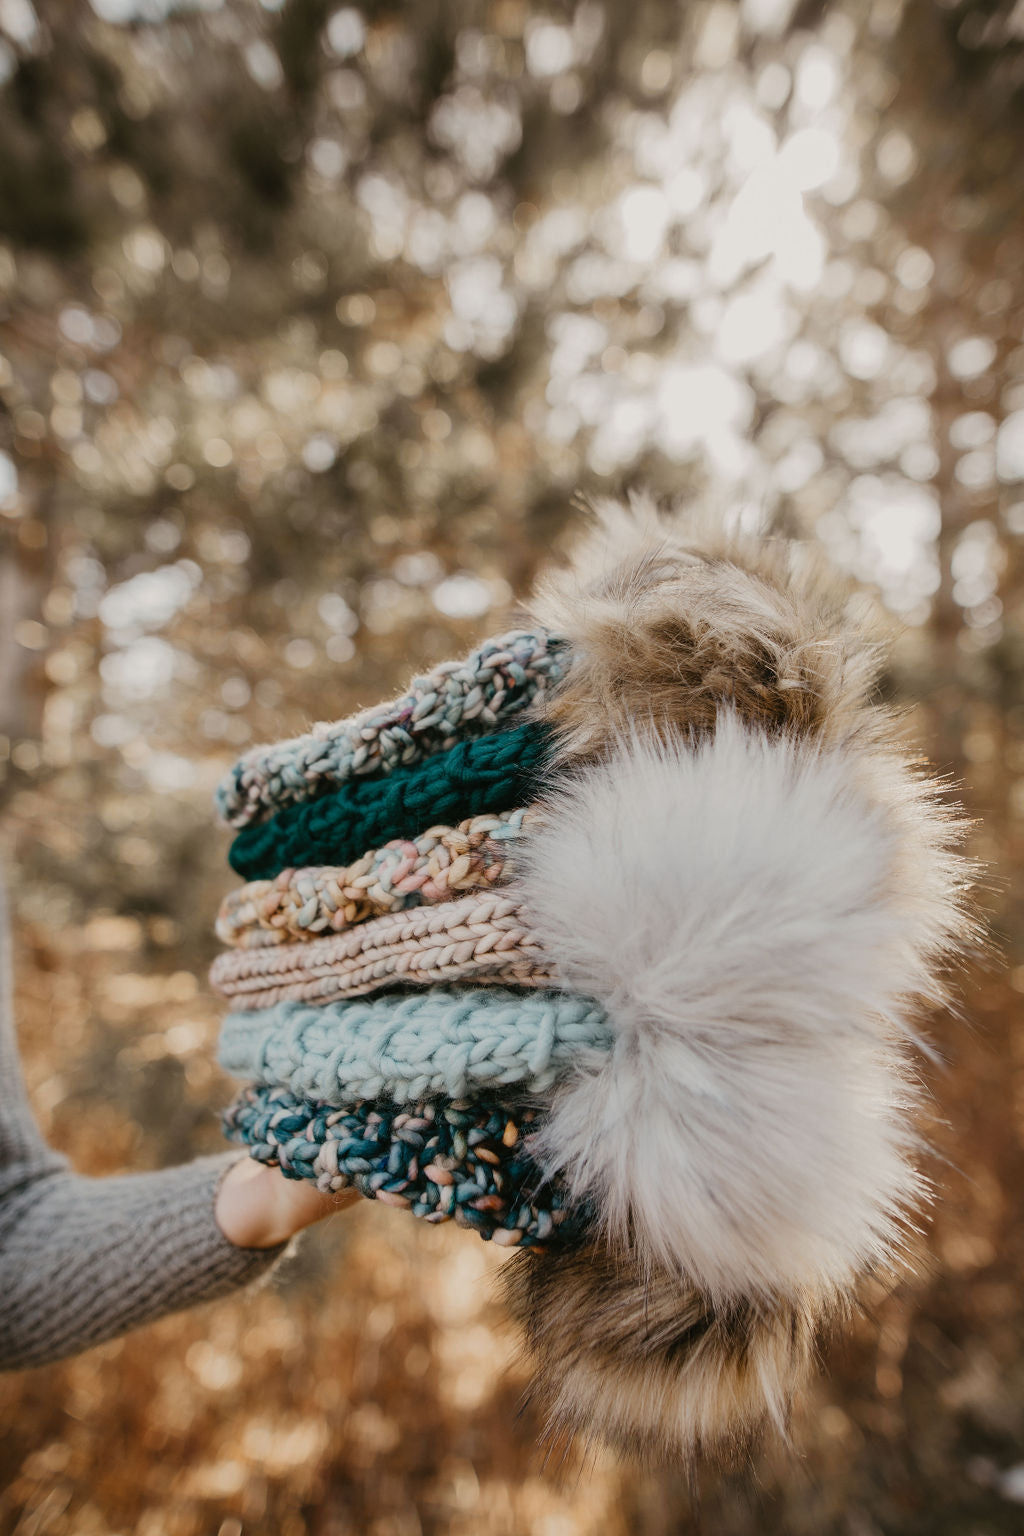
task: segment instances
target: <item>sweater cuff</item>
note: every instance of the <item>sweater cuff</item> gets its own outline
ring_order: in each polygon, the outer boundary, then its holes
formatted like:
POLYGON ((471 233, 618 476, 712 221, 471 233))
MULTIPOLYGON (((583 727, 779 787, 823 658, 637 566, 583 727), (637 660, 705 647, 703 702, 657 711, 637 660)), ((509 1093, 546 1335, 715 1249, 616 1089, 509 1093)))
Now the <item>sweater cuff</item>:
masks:
POLYGON ((227 1152, 163 1171, 95 1179, 57 1172, 17 1191, 0 1208, 4 1229, 0 1252, 0 1369, 15 1369, 47 1363, 80 1351, 173 1312, 227 1295, 269 1271, 287 1248, 245 1249, 233 1245, 218 1227, 213 1210, 217 1187, 239 1154, 227 1152), (56 1292, 48 1278, 57 1273, 62 1280, 56 1292))
POLYGON ((181 1278, 181 1294, 195 1290, 192 1301, 207 1301, 242 1286, 273 1267, 289 1246, 288 1242, 271 1247, 239 1247, 222 1233, 215 1214, 218 1191, 234 1165, 246 1161, 245 1152, 217 1152, 210 1157, 197 1158, 181 1167, 166 1168, 166 1177, 180 1187, 180 1202, 177 1206, 177 1225, 183 1251, 188 1254, 181 1278), (186 1190, 186 1180, 193 1188, 186 1190))

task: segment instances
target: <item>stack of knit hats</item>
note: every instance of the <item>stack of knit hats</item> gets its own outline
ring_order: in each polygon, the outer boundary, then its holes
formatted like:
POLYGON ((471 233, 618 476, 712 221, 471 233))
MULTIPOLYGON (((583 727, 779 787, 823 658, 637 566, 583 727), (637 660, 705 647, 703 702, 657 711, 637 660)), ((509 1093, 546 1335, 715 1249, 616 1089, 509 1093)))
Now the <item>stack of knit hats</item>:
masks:
POLYGON ((548 1240, 568 1215, 560 1185, 547 1181, 525 1148, 537 1105, 585 1046, 608 1044, 607 1020, 595 1003, 554 990, 554 972, 519 900, 506 892, 510 854, 531 826, 550 734, 539 720, 517 723, 565 674, 567 651, 563 638, 524 628, 486 642, 461 662, 441 664, 392 703, 300 738, 247 754, 217 793, 223 817, 242 829, 231 850, 231 865, 250 880, 223 902, 217 933, 230 946, 213 966, 212 983, 241 1009, 223 1024, 220 1057, 231 1070, 258 1080, 228 1112, 228 1129, 260 1157, 333 1190, 346 1185, 433 1222, 452 1219, 509 1246, 548 1240))
POLYGON ((664 525, 644 510, 604 509, 603 527, 568 571, 540 589, 524 625, 417 679, 398 700, 243 757, 217 790, 221 817, 238 830, 229 858, 246 883, 223 902, 213 983, 233 1004, 221 1033, 221 1063, 249 1083, 226 1114, 228 1134, 289 1175, 360 1192, 435 1223, 451 1220, 519 1253, 504 1267, 506 1298, 523 1327, 553 1427, 603 1436, 641 1454, 719 1448, 784 1415, 823 1325, 847 1308, 863 1275, 893 1266, 928 1188, 917 1168, 915 1008, 943 998, 942 972, 972 936, 959 819, 897 740, 892 715, 873 697, 880 656, 841 586, 802 545, 726 535, 706 518, 664 525))

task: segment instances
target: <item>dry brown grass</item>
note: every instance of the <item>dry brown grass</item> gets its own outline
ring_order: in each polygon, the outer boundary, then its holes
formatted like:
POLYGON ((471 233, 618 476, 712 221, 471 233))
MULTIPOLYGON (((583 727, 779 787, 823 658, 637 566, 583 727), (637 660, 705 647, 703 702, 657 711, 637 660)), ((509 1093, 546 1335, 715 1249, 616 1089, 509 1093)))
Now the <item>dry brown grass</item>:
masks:
MULTIPOLYGON (((25 1536, 290 1536, 367 1533, 371 1536, 668 1533, 1003 1531, 1018 1530, 1019 1508, 1004 1497, 1024 1431, 1024 1311, 1020 1302, 1019 1057, 1007 983, 995 972, 972 978, 972 1010, 985 1024, 973 1032, 949 1025, 955 1067, 938 1080, 943 1109, 955 1129, 938 1132, 946 1158, 946 1197, 918 1274, 875 1302, 827 1356, 827 1370, 797 1413, 790 1447, 768 1446, 755 1464, 728 1471, 626 1470, 600 1450, 546 1463, 512 1339, 490 1283, 500 1255, 467 1235, 411 1222, 400 1213, 361 1206, 311 1235, 265 1287, 157 1324, 70 1362, 0 1380, 0 1530, 25 1536)), ((48 1135, 84 1170, 99 1174, 178 1159, 217 1144, 214 1110, 230 1089, 211 1062, 217 1007, 193 978, 169 920, 97 913, 81 927, 21 924, 17 931, 18 1015, 32 1096, 48 1135)), ((34 797, 14 807, 26 838, 42 801, 34 797)))

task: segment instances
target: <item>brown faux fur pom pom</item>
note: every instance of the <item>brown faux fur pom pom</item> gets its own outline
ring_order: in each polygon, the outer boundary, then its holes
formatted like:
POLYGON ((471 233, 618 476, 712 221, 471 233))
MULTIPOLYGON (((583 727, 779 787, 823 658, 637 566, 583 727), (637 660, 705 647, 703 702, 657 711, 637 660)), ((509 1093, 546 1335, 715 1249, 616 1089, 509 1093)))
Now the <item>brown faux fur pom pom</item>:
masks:
POLYGON ((534 1374, 533 1388, 546 1414, 548 1437, 557 1442, 578 1435, 585 1443, 599 1438, 640 1461, 734 1455, 769 1425, 784 1429, 792 1395, 808 1374, 813 1359, 815 1335, 826 1308, 822 1302, 759 1302, 741 1298, 728 1307, 713 1307, 678 1278, 596 1240, 573 1249, 519 1253, 505 1265, 502 1277, 505 1302, 523 1331, 534 1374))
POLYGON ((544 703, 543 716, 560 737, 560 761, 600 754, 612 738, 652 725, 663 738, 680 733, 692 739, 711 732, 723 705, 753 728, 818 738, 824 747, 844 741, 865 725, 882 653, 869 635, 850 584, 840 579, 809 544, 724 531, 719 520, 697 512, 665 518, 643 499, 629 506, 604 501, 593 508, 597 526, 574 554, 571 569, 543 579, 527 608, 543 625, 571 636, 576 656, 568 677, 544 703))

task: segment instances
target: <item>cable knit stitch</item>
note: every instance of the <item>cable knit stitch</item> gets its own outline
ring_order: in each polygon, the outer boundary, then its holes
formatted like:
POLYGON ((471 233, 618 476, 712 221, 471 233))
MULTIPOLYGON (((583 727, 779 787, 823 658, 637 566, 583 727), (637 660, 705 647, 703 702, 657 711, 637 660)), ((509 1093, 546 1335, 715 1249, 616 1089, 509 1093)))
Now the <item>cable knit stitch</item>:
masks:
POLYGON ((518 630, 487 640, 461 661, 446 661, 425 675, 416 677, 402 697, 333 724, 318 724, 309 735, 249 750, 223 779, 215 794, 217 809, 225 822, 240 829, 290 804, 301 803, 352 778, 383 774, 503 725, 560 681, 568 668, 569 654, 566 638, 540 630, 518 630))
POLYGON ((219 1043, 219 1063, 235 1076, 325 1101, 349 1103, 386 1096, 403 1103, 445 1093, 456 1099, 513 1084, 523 1093, 546 1093, 575 1066, 597 1065, 611 1048, 612 1032, 606 1012, 591 1000, 555 991, 520 993, 497 987, 488 989, 435 987, 421 994, 392 994, 316 1007, 290 1001, 265 1010, 230 1013, 224 1018, 219 1043))
POLYGON ((339 932, 367 918, 388 912, 447 901, 458 891, 498 885, 506 877, 509 849, 538 818, 537 812, 520 807, 513 811, 471 817, 454 826, 435 825, 412 840, 396 838, 345 867, 321 866, 285 870, 272 881, 252 881, 229 893, 222 903, 216 926, 217 937, 230 946, 249 948, 314 939, 326 933, 339 932))
POLYGON ((463 742, 425 761, 396 769, 388 777, 351 782, 338 792, 304 804, 289 805, 264 824, 245 828, 234 841, 229 856, 234 870, 245 879, 272 878, 286 868, 312 864, 345 863, 386 838, 411 838, 436 822, 511 808, 536 797, 541 787, 541 771, 551 751, 549 731, 538 723, 528 723, 509 730, 463 742))
POLYGON ((286 1177, 313 1179, 324 1192, 353 1187, 365 1196, 406 1210, 432 1224, 453 1221, 504 1247, 528 1247, 576 1235, 585 1221, 581 1208, 567 1210, 563 1186, 547 1179, 526 1150, 526 1139, 538 1113, 534 1108, 469 1100, 430 1102, 410 1106, 378 1101, 344 1108, 310 1101, 281 1090, 263 1087, 245 1089, 224 1114, 225 1134, 246 1146, 256 1160, 280 1167, 286 1177))
POLYGON ((388 914, 323 939, 279 947, 232 950, 216 958, 209 980, 220 993, 250 1008, 264 1008, 287 1000, 326 1002, 376 991, 399 983, 429 985, 450 981, 501 982, 522 986, 549 985, 556 979, 539 937, 531 930, 528 916, 514 897, 494 892, 479 892, 435 906, 388 914))

